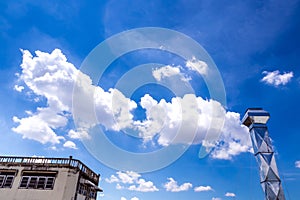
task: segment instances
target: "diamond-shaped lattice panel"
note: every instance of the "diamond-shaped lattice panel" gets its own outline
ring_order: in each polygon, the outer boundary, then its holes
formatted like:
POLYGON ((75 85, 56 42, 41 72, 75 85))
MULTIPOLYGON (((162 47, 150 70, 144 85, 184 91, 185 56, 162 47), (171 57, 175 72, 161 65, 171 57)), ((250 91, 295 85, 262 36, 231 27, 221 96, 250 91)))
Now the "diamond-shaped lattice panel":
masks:
POLYGON ((255 126, 255 124, 251 127, 250 133, 251 139, 256 159, 259 165, 261 185, 265 193, 265 200, 285 200, 280 178, 279 177, 277 166, 275 161, 275 157, 274 153, 269 136, 268 131, 266 126, 263 125, 255 126))

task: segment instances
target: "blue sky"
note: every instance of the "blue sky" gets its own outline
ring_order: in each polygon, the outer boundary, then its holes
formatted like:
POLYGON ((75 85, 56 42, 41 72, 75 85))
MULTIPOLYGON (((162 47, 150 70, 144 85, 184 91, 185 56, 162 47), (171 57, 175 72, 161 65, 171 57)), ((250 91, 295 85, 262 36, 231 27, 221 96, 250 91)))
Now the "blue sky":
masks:
MULTIPOLYGON (((91 3, 83 1, 66 1, 62 3, 48 1, 39 2, 23 1, 1 1, 0 6, 0 102, 0 125, 1 131, 0 154, 7 155, 66 157, 73 155, 101 174, 102 179, 100 185, 105 192, 97 198, 118 200, 183 199, 225 200, 230 199, 263 199, 263 193, 259 183, 258 167, 251 151, 247 129, 240 124, 240 119, 248 107, 262 107, 271 114, 268 126, 277 154, 277 162, 287 200, 300 197, 300 166, 298 120, 300 92, 300 61, 298 57, 300 53, 300 3, 296 1, 194 1, 95 1, 91 3), (144 44, 147 39, 143 34, 140 38, 131 38, 126 46, 109 44, 109 51, 101 51, 93 65, 88 65, 90 52, 102 42, 124 31, 145 27, 160 27, 183 34, 199 44, 206 50, 201 55, 185 59, 168 49, 183 53, 190 51, 188 44, 182 45, 180 40, 150 49, 146 48, 129 52, 118 57, 116 51, 126 47, 144 44), (212 97, 210 87, 214 88, 217 80, 208 75, 215 66, 223 82, 217 89, 226 95, 226 101, 220 102, 218 98, 212 97), (200 146, 211 146, 206 137, 208 133, 219 136, 211 153, 203 158, 198 157, 200 146), (123 158, 103 144, 106 138, 125 153, 123 158), (117 57, 108 67, 98 64, 111 55, 117 57), (132 159, 132 154, 139 155, 155 152, 151 158, 132 159), (218 132, 209 132, 211 127, 218 127, 219 115, 224 123, 218 132), (169 148, 169 154, 161 156, 158 152, 169 148), (102 76, 97 75, 99 69, 103 70, 102 76), (91 90, 94 96, 90 98, 91 90)), ((164 41, 164 35, 155 35, 157 45, 164 41)))

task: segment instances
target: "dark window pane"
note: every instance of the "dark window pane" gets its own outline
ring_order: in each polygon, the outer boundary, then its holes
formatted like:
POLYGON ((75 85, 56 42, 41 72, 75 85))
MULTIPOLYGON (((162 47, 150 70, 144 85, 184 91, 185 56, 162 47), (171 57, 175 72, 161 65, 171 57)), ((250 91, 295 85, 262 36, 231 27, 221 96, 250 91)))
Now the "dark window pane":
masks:
POLYGON ((54 179, 54 177, 48 177, 47 180, 46 184, 45 189, 53 189, 54 179))
POLYGON ((92 189, 91 188, 90 194, 90 198, 95 198, 96 196, 96 191, 92 189))
POLYGON ((44 189, 45 188, 46 178, 47 177, 39 177, 39 179, 37 185, 37 189, 44 189))
POLYGON ((84 190, 82 183, 81 185, 80 183, 78 193, 81 194, 83 194, 83 190, 84 190))
POLYGON ((11 187, 13 182, 14 176, 8 175, 6 178, 5 182, 3 183, 3 187, 11 187))
POLYGON ((29 182, 29 177, 27 176, 23 176, 20 184, 20 188, 27 188, 28 180, 29 182))
POLYGON ((0 175, 0 189, 2 187, 5 177, 4 175, 0 175))
POLYGON ((28 188, 32 189, 36 188, 37 183, 38 179, 38 177, 31 177, 28 185, 28 188))
POLYGON ((45 176, 23 176, 21 180, 19 188, 37 189, 53 189, 54 181, 55 181, 55 177, 49 176, 51 177, 45 176))

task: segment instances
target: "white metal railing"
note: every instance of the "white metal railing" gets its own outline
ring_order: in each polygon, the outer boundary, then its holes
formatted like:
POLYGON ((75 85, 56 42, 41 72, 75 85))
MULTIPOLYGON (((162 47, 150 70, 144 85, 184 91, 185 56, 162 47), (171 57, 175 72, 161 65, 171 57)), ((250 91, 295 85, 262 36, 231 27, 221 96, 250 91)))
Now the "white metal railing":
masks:
POLYGON ((69 158, 54 158, 34 157, 24 157, 4 156, 0 156, 0 164, 19 165, 26 166, 34 164, 34 165, 38 166, 59 167, 70 167, 79 169, 82 172, 95 182, 98 183, 100 175, 94 172, 84 164, 80 161, 76 159, 74 159, 70 156, 69 158))

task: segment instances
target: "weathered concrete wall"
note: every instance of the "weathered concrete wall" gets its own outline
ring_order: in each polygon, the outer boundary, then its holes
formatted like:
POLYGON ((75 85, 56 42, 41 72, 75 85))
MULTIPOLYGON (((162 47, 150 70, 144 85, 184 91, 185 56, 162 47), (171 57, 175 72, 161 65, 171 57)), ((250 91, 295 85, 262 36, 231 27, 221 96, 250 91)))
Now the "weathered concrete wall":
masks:
POLYGON ((55 181, 53 190, 33 189, 23 189, 19 188, 20 183, 21 179, 21 173, 24 167, 10 167, 10 169, 17 169, 19 173, 15 177, 11 188, 0 188, 0 200, 74 200, 79 173, 77 170, 77 172, 72 169, 64 168, 51 168, 48 170, 58 171, 55 181))

